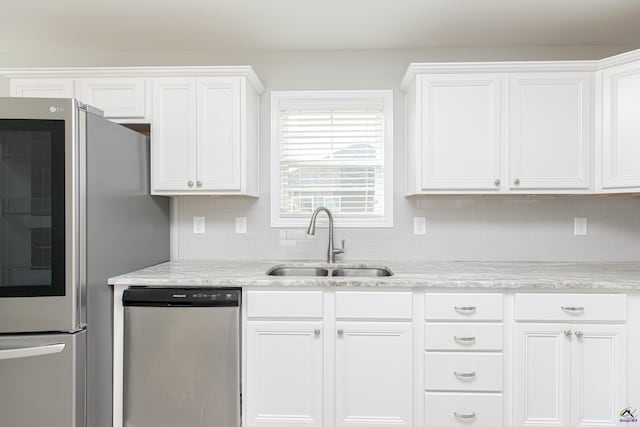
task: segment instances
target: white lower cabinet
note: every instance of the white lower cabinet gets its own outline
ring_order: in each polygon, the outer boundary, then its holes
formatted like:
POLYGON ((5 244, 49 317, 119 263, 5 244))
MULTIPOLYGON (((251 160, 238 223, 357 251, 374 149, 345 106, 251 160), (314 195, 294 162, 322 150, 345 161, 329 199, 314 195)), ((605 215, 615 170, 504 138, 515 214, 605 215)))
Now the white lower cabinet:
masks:
POLYGON ((353 425, 380 426, 411 426, 412 394, 412 338, 412 326, 410 322, 337 322, 336 327, 336 388, 335 392, 336 402, 336 425, 341 427, 353 425))
POLYGON ((515 427, 535 426, 540 427, 555 427, 618 426, 618 414, 626 405, 626 381, 625 377, 626 343, 626 327, 622 325, 600 325, 557 323, 542 324, 538 323, 522 323, 515 326, 515 386, 514 393, 515 427))
POLYGON ((247 427, 256 426, 313 426, 322 427, 323 362, 322 321, 247 321, 247 386, 245 390, 247 407, 247 427))
POLYGON ((245 427, 271 426, 366 427, 390 426, 413 427, 413 354, 412 292, 362 292, 362 299, 358 299, 358 292, 276 291, 256 291, 247 291, 246 303, 247 307, 246 337, 245 427), (388 301, 395 301, 393 310, 388 310, 388 301), (304 313, 299 310, 298 306, 309 307, 304 313))

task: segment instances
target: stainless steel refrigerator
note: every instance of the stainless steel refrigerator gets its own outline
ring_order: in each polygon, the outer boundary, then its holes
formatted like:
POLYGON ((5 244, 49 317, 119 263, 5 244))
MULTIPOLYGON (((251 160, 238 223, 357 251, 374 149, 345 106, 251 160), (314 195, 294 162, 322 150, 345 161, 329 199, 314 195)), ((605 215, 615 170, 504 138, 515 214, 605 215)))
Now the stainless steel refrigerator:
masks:
POLYGON ((169 203, 167 198, 149 196, 149 138, 103 118, 100 112, 71 99, 0 98, 0 329, 0 425, 11 427, 106 427, 112 424, 112 296, 106 282, 109 277, 165 261, 169 259, 169 203))

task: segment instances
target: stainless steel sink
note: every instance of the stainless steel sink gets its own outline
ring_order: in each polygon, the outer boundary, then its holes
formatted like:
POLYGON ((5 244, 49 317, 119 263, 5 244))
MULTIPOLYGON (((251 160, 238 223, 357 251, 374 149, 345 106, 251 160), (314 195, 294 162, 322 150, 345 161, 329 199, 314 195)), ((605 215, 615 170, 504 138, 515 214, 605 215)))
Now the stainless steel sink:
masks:
POLYGON ((266 275, 273 276, 308 277, 386 277, 394 275, 388 267, 376 267, 362 266, 344 267, 340 266, 332 267, 296 266, 279 265, 273 267, 266 272, 266 275))
POLYGON ((308 267, 280 266, 276 266, 269 270, 266 274, 272 276, 302 276, 307 277, 311 276, 318 277, 329 276, 329 270, 324 268, 308 267))
POLYGON ((393 274, 388 268, 384 267, 354 267, 342 268, 332 269, 331 276, 368 277, 385 277, 390 276, 393 274))

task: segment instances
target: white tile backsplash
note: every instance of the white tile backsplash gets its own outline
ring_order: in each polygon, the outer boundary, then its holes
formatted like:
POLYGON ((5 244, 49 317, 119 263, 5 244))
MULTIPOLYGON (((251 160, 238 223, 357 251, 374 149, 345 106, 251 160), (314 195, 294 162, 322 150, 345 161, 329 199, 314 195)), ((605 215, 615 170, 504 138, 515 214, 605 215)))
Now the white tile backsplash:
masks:
MULTIPOLYGON (((342 260, 419 260, 556 261, 640 261, 640 198, 631 195, 597 196, 447 196, 408 198, 396 193, 394 228, 336 229, 336 245, 346 238, 346 250, 342 260), (573 217, 588 217, 589 227, 587 236, 573 236, 573 217), (425 216, 427 223, 427 235, 413 235, 413 220, 414 216, 425 216)), ((238 259, 323 260, 326 255, 327 229, 318 227, 315 236, 309 238, 304 228, 274 228, 270 226, 268 193, 258 199, 191 197, 179 198, 174 205, 177 210, 172 227, 177 227, 178 259, 238 259), (192 233, 192 216, 205 216, 206 233, 198 236, 192 233), (247 234, 235 234, 235 218, 239 216, 247 217, 249 225, 247 234)))

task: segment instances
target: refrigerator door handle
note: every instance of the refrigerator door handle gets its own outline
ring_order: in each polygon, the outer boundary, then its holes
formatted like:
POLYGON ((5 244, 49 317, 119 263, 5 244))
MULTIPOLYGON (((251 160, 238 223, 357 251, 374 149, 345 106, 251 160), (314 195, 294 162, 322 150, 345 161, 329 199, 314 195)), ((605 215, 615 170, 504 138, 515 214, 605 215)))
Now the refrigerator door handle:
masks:
POLYGON ((14 359, 45 355, 60 353, 64 350, 66 344, 62 343, 58 343, 52 344, 38 346, 3 349, 0 349, 0 360, 14 359))

